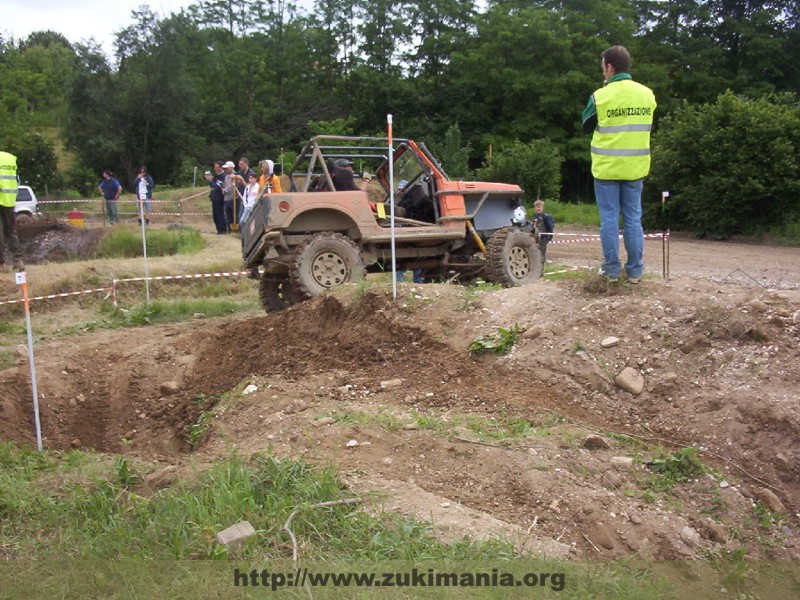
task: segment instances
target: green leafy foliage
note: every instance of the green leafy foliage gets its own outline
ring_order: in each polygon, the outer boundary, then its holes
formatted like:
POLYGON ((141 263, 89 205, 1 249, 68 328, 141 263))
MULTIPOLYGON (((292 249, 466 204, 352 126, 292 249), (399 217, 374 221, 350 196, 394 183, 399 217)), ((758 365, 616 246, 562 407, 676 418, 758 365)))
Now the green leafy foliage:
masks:
POLYGON ((469 144, 463 146, 461 130, 458 125, 454 124, 448 128, 445 134, 443 142, 430 144, 434 150, 436 155, 445 171, 452 178, 465 178, 470 174, 469 163, 469 158, 471 151, 469 144))
POLYGON ((520 334, 523 330, 517 323, 509 328, 498 328, 497 333, 489 336, 479 336, 469 345, 469 351, 474 354, 480 354, 490 352, 503 355, 509 353, 517 341, 520 334))
POLYGON ((652 461, 647 465, 650 470, 661 476, 660 486, 655 487, 670 487, 676 483, 683 482, 700 475, 704 473, 706 469, 698 457, 698 452, 697 448, 691 447, 687 447, 669 455, 661 455, 652 459, 652 461))
POLYGON ((716 103, 699 107, 687 105, 661 121, 660 129, 653 139, 653 165, 646 198, 652 199, 645 210, 650 225, 688 228, 703 236, 725 238, 736 233, 755 234, 779 223, 800 222, 800 105, 790 96, 769 96, 753 100, 726 93, 718 98, 716 103), (670 197, 663 215, 658 190, 670 190, 670 197))
POLYGON ((511 145, 500 150, 493 158, 491 163, 478 171, 478 178, 484 180, 517 183, 526 191, 526 202, 531 205, 539 197, 543 199, 558 198, 561 187, 561 166, 564 160, 559 151, 557 146, 548 140, 535 140, 527 144, 517 141, 511 145))

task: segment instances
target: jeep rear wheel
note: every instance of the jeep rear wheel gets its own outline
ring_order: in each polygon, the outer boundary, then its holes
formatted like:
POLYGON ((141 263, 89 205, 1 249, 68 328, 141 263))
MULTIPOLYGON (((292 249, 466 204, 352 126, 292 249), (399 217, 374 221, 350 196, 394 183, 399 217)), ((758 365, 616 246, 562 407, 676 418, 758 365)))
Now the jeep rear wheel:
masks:
POLYGON ((364 278, 364 266, 360 251, 355 244, 340 234, 326 232, 318 234, 298 246, 290 268, 290 276, 293 288, 304 298, 312 298, 337 285, 358 281, 364 278))
POLYGON ((303 300, 302 296, 293 288, 288 276, 279 277, 273 276, 270 277, 266 276, 259 281, 259 298, 262 306, 266 312, 276 312, 284 309, 303 300))
POLYGON ((489 241, 487 249, 487 279, 492 282, 510 286, 518 286, 536 281, 542 273, 541 255, 533 237, 527 232, 521 229, 508 227, 501 229, 495 233, 489 241))

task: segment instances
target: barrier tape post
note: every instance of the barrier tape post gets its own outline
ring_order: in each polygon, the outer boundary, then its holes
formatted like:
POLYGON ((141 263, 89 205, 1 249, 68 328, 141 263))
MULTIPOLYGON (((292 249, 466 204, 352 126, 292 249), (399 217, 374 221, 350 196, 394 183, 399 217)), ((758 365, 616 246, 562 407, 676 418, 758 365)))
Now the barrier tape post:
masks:
POLYGON ((150 298, 149 281, 148 266, 146 244, 146 220, 144 214, 143 204, 145 199, 141 197, 139 199, 139 219, 142 231, 143 256, 145 276, 146 300, 146 305, 149 311, 150 305, 150 298))
POLYGON ((33 402, 37 445, 37 449, 41 452, 42 448, 41 425, 39 412, 37 383, 33 351, 33 343, 28 294, 26 272, 22 271, 15 274, 16 283, 22 287, 24 310, 26 321, 29 363, 30 367, 33 397, 33 402))
MULTIPOLYGON (((662 229, 662 275, 664 279, 668 278, 667 257, 667 251, 666 247, 668 242, 667 239, 667 231, 662 229)), ((662 191, 661 197, 662 207, 662 218, 664 218, 666 209, 665 202, 666 204, 666 198, 669 197, 669 191, 662 191)))

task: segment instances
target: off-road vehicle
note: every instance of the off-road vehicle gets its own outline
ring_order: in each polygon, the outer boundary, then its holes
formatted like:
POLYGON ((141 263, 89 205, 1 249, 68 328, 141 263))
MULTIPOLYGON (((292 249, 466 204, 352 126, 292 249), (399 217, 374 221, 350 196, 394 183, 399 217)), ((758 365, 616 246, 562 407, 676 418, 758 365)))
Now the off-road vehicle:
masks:
POLYGON ((357 281, 368 273, 392 271, 392 247, 394 246, 397 271, 420 270, 427 281, 454 279, 466 284, 479 278, 506 285, 519 285, 536 281, 542 270, 540 254, 521 203, 522 188, 511 184, 452 180, 425 146, 408 139, 394 139, 390 153, 388 139, 367 137, 316 136, 302 150, 288 174, 290 181, 288 193, 270 194, 266 189, 241 227, 244 263, 260 280, 260 301, 267 312, 316 296, 338 284, 357 281), (366 184, 366 172, 375 172, 374 180, 363 192, 357 184, 360 178, 366 184), (342 168, 348 163, 356 170, 343 176, 342 168), (341 191, 341 182, 349 177, 350 190, 341 191), (393 193, 389 175, 395 188, 404 180, 404 189, 393 193))
POLYGON ((15 206, 15 213, 17 222, 22 223, 40 216, 37 197, 30 186, 19 185, 15 206))

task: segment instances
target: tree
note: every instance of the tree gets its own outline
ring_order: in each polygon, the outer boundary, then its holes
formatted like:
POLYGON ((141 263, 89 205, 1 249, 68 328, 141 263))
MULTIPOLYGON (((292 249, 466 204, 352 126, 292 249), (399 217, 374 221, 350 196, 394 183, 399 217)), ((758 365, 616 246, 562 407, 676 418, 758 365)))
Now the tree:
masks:
POLYGON ((671 116, 663 119, 659 130, 653 137, 653 164, 645 198, 660 198, 660 190, 670 190, 668 212, 663 216, 655 201, 645 210, 651 225, 688 228, 700 235, 716 238, 725 238, 735 233, 754 233, 783 222, 800 221, 800 108, 793 96, 785 95, 748 99, 729 92, 720 96, 714 104, 699 106, 686 105, 671 116))
POLYGON ((431 144, 432 147, 443 168, 451 178, 463 178, 469 176, 469 160, 471 149, 469 145, 463 145, 461 131, 458 124, 453 124, 448 129, 444 136, 443 142, 439 144, 431 144))
POLYGON ((526 204, 531 205, 536 198, 547 199, 559 199, 561 187, 561 166, 564 160, 557 146, 545 138, 525 144, 519 141, 502 148, 493 158, 491 163, 478 170, 478 178, 484 180, 516 183, 526 191, 526 204))

